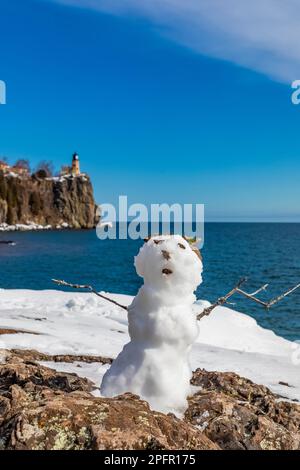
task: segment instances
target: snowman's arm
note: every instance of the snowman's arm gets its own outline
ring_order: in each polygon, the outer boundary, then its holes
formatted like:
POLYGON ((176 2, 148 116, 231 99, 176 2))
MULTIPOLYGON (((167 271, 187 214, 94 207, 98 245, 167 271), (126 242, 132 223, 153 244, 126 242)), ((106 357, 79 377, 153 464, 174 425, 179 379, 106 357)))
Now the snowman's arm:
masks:
POLYGON ((300 288, 300 284, 298 284, 277 297, 273 299, 268 302, 265 302, 255 296, 262 291, 267 289, 268 285, 267 283, 259 289, 252 293, 248 293, 241 289, 240 288, 242 284, 246 282, 247 278, 242 278, 239 282, 233 289, 224 296, 219 298, 215 303, 205 309, 199 314, 197 315, 197 319, 200 320, 205 316, 209 315, 216 307, 226 304, 229 298, 233 296, 234 294, 238 293, 243 296, 257 303, 267 309, 271 308, 274 305, 289 295, 294 292, 299 288, 300 288))
POLYGON ((199 314, 197 316, 197 320, 201 320, 204 316, 208 316, 217 306, 220 306, 226 303, 228 299, 234 295, 238 290, 241 285, 246 282, 247 278, 242 278, 238 283, 233 289, 224 296, 219 298, 215 303, 205 309, 199 314))
POLYGON ((96 291, 92 286, 88 285, 72 284, 62 280, 51 279, 53 280, 51 281, 58 285, 70 287, 76 289, 83 289, 88 290, 93 293, 99 297, 100 297, 127 311, 127 307, 121 304, 116 301, 105 296, 96 291))

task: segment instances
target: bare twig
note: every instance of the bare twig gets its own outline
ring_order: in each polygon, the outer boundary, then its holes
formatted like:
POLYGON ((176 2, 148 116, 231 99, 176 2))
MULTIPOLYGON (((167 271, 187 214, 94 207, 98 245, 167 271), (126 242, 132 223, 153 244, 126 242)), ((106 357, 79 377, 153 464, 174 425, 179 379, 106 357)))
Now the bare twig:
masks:
POLYGON ((247 278, 242 278, 235 287, 224 296, 219 298, 215 303, 205 309, 199 314, 197 315, 197 319, 200 320, 205 316, 207 316, 218 306, 220 306, 226 303, 228 299, 234 295, 242 284, 246 282, 247 278))
POLYGON ((263 291, 261 290, 266 290, 266 289, 268 285, 267 283, 266 285, 259 289, 259 290, 252 294, 248 294, 248 293, 240 289, 237 289, 237 293, 241 294, 249 299, 254 301, 265 307, 267 309, 271 308, 274 305, 292 293, 300 287, 300 284, 297 285, 275 298, 269 301, 270 302, 265 302, 255 296, 257 293, 263 291))
POLYGON ((240 289, 237 289, 236 292, 255 302, 267 308, 267 303, 256 297, 252 294, 250 294, 240 289))
POLYGON ((58 285, 70 287, 76 289, 83 289, 88 290, 96 295, 101 298, 104 299, 125 310, 127 310, 127 307, 121 304, 116 301, 105 296, 96 291, 92 286, 88 285, 72 284, 62 280, 51 279, 53 280, 51 281, 58 285))
POLYGON ((253 296, 254 296, 261 292, 262 291, 266 291, 269 285, 270 284, 266 284, 264 285, 260 288, 251 294, 253 296))
POLYGON ((300 283, 294 287, 290 289, 286 292, 272 300, 267 304, 267 308, 269 308, 271 307, 292 293, 299 288, 300 288, 300 283))
POLYGON ((240 286, 247 280, 245 278, 240 280, 236 287, 235 287, 223 297, 219 298, 216 302, 209 307, 205 309, 199 314, 197 315, 197 319, 200 320, 205 316, 209 315, 216 307, 225 304, 229 304, 228 299, 237 293, 257 303, 267 309, 271 308, 274 305, 295 291, 300 288, 300 284, 299 284, 277 297, 267 302, 264 301, 255 296, 259 293, 266 290, 268 286, 268 284, 263 285, 261 288, 252 293, 248 293, 241 289, 240 290, 240 286))

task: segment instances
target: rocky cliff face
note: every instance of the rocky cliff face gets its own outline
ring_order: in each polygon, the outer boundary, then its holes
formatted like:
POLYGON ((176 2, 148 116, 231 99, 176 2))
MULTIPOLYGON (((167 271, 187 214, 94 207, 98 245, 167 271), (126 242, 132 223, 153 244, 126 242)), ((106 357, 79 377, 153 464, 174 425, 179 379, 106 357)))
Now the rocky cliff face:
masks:
POLYGON ((0 174, 0 223, 6 223, 9 225, 33 223, 46 226, 50 225, 54 228, 58 225, 65 223, 74 228, 91 228, 95 226, 96 219, 95 215, 96 209, 91 181, 87 176, 52 178, 39 178, 35 175, 23 178, 9 175, 0 174))

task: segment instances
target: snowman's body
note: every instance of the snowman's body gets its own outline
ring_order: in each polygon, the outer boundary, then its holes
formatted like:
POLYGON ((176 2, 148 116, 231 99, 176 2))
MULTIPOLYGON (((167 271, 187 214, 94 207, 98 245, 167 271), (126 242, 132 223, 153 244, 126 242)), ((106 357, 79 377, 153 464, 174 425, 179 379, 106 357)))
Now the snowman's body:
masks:
POLYGON ((163 236, 150 239, 141 249, 135 260, 135 264, 138 274, 144 278, 144 283, 128 310, 129 333, 131 340, 123 349, 104 376, 101 387, 101 391, 104 396, 113 396, 127 392, 135 393, 149 402, 152 408, 166 412, 170 411, 177 412, 183 411, 186 406, 186 399, 190 391, 191 370, 188 359, 188 353, 198 334, 198 328, 196 316, 191 307, 195 300, 194 291, 201 281, 202 263, 186 241, 181 236, 163 236))

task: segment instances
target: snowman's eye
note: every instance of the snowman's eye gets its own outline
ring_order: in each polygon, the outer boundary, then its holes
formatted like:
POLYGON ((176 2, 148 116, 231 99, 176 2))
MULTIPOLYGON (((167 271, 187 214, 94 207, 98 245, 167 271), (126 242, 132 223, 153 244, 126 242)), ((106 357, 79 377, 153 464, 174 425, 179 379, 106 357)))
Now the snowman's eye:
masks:
POLYGON ((185 250, 186 248, 182 243, 178 243, 178 245, 180 248, 185 250))
POLYGON ((162 254, 164 259, 169 260, 171 257, 169 252, 165 250, 162 250, 162 254))
POLYGON ((167 268, 164 268, 162 271, 163 274, 169 275, 173 273, 173 271, 167 268))
POLYGON ((165 240, 153 240, 156 245, 157 243, 157 245, 163 242, 165 240))

